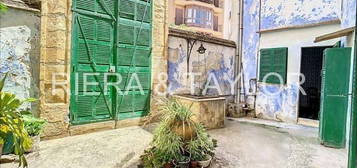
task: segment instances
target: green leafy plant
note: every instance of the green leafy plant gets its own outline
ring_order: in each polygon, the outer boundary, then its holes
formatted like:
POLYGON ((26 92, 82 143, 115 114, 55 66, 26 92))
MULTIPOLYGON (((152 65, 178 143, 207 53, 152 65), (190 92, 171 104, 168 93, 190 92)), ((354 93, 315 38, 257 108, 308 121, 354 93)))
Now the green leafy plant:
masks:
POLYGON ((1 2, 0 3, 0 14, 2 12, 6 12, 8 9, 8 7, 4 4, 1 2))
POLYGON ((26 159, 24 155, 26 150, 30 149, 32 144, 31 145, 31 140, 25 129, 24 124, 22 117, 22 113, 26 113, 19 110, 20 107, 23 103, 31 101, 31 99, 23 101, 19 101, 14 94, 8 93, 2 91, 5 84, 6 74, 4 78, 0 82, 0 144, 4 144, 7 137, 10 133, 13 141, 14 153, 19 156, 19 166, 26 167, 28 166, 26 159))
POLYGON ((193 115, 189 107, 184 105, 175 99, 165 99, 162 104, 163 104, 159 110, 161 116, 161 121, 155 131, 153 140, 151 144, 152 147, 145 151, 141 158, 145 168, 152 168, 165 167, 165 165, 172 163, 184 162, 196 160, 197 161, 205 160, 207 155, 214 156, 215 142, 206 132, 203 126, 199 123, 195 123, 192 119, 193 115))
POLYGON ((26 114, 28 115, 23 115, 24 125, 26 130, 29 135, 30 136, 34 137, 35 136, 39 136, 41 133, 46 123, 46 121, 45 120, 34 117, 32 114, 26 114))
POLYGON ((197 123, 196 129, 197 127, 197 137, 189 142, 187 146, 187 149, 188 151, 191 155, 192 160, 199 161, 205 160, 207 159, 206 156, 208 155, 213 156, 214 154, 214 150, 216 146, 216 140, 210 138, 210 137, 205 131, 202 125, 198 124, 197 123))

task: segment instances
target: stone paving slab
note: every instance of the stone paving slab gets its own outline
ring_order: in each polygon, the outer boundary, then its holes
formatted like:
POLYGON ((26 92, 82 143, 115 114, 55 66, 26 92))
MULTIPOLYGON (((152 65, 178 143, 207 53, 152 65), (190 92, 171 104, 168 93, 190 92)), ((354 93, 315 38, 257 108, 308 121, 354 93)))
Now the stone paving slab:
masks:
POLYGON ((225 123, 226 127, 222 129, 213 130, 209 132, 214 138, 218 140, 218 146, 216 155, 222 168, 343 168, 347 167, 347 150, 330 148, 320 145, 318 138, 318 128, 306 127, 298 125, 287 124, 271 121, 251 119, 238 119, 230 119, 225 123))
MULTIPOLYGON (((143 151, 149 144, 152 138, 152 134, 139 127, 130 127, 121 129, 100 132, 76 136, 68 137, 60 139, 46 141, 42 141, 40 145, 40 153, 28 155, 29 168, 118 168, 127 167, 138 160, 143 151)), ((14 163, 9 164, 1 164, 0 168, 16 168, 18 164, 14 163)))
MULTIPOLYGON (((245 119, 241 121, 234 119, 228 119, 225 124, 225 128, 208 131, 213 138, 218 140, 215 162, 210 168, 345 168, 347 164, 347 151, 344 149, 338 149, 328 148, 321 145, 318 140, 318 129, 296 125, 289 125, 264 120, 245 119)), ((41 148, 39 153, 32 154, 28 156, 30 168, 137 168, 139 157, 148 146, 152 139, 152 132, 156 124, 146 128, 135 127, 106 131, 41 142, 41 148)), ((16 168, 17 164, 1 164, 0 168, 16 168)))

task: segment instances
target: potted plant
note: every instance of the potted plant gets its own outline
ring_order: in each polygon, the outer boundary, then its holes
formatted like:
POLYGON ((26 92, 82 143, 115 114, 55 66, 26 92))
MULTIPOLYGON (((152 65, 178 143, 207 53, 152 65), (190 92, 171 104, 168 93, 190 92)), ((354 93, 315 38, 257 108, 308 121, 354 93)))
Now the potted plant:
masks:
POLYGON ((145 168, 167 167, 168 168, 172 167, 187 168, 193 165, 193 164, 199 166, 199 164, 204 165, 204 161, 209 161, 209 164, 213 156, 215 147, 214 142, 206 132, 203 126, 199 123, 195 123, 192 119, 193 115, 189 107, 187 107, 175 99, 165 99, 162 107, 161 107, 159 112, 162 116, 159 124, 154 133, 154 137, 150 148, 144 152, 144 153, 141 157, 145 168))
POLYGON ((205 131, 204 127, 200 124, 196 124, 197 133, 197 137, 189 142, 187 146, 187 149, 191 155, 192 160, 198 163, 198 167, 208 167, 210 164, 214 155, 214 150, 217 146, 217 144, 216 140, 211 138, 205 131))
POLYGON ((22 111, 19 110, 20 106, 25 102, 29 102, 33 100, 31 99, 23 101, 18 100, 15 95, 10 93, 3 92, 4 85, 7 73, 4 78, 0 82, 0 143, 2 148, 5 142, 6 143, 8 135, 10 135, 12 142, 13 140, 14 153, 19 156, 19 166, 27 167, 27 163, 26 159, 24 155, 25 154, 25 150, 30 148, 31 144, 31 140, 28 135, 24 127, 24 123, 21 115, 22 111))
POLYGON ((34 117, 32 114, 26 114, 28 115, 23 115, 24 125, 27 132, 31 138, 32 142, 32 147, 28 150, 25 152, 35 152, 39 150, 40 136, 41 133, 46 123, 46 121, 42 119, 34 117))

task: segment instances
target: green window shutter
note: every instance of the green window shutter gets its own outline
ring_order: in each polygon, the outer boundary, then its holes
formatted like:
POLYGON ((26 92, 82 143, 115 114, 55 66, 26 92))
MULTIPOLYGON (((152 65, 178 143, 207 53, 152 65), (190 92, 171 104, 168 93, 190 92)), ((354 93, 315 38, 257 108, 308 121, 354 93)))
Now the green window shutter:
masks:
POLYGON ((287 80, 287 66, 288 52, 288 48, 268 48, 266 49, 261 49, 260 53, 259 80, 261 82, 263 82, 265 76, 267 76, 266 80, 265 82, 271 84, 281 84, 280 80, 277 76, 273 75, 268 75, 271 73, 275 73, 279 74, 282 78, 283 85, 284 84, 286 84, 287 80))
MULTIPOLYGON (((121 89, 129 92, 129 95, 123 95, 117 94, 117 116, 119 120, 130 118, 145 116, 148 113, 150 101, 151 83, 151 51, 152 31, 152 27, 151 23, 152 19, 152 5, 150 1, 146 0, 119 0, 119 9, 118 13, 119 19, 118 18, 117 50, 117 54, 116 58, 117 62, 117 70, 122 76, 122 82, 120 86, 121 89), (133 78, 133 73, 136 73, 145 94, 141 94, 138 90, 128 90, 129 81, 133 78)), ((134 82, 131 86, 137 86, 138 84, 134 82)))
POLYGON ((131 0, 119 0, 119 15, 122 19, 123 18, 134 20, 135 14, 135 2, 131 0))
POLYGON ((74 0, 74 8, 73 31, 72 36, 73 40, 72 63, 73 68, 71 76, 71 124, 78 124, 106 120, 112 118, 112 103, 110 90, 106 94, 103 89, 104 73, 109 72, 109 67, 113 64, 114 48, 114 20, 111 15, 115 13, 116 1, 114 0, 74 0), (91 76, 86 77, 88 82, 98 82, 100 86, 88 86, 86 91, 97 95, 84 95, 84 73, 100 73, 97 77, 91 76), (99 14, 107 17, 98 17, 99 14))
MULTIPOLYGON (((149 110, 151 87, 151 53, 152 49, 151 45, 152 37, 152 0, 73 0, 73 16, 72 51, 71 96, 71 124, 79 124, 114 119, 123 119, 145 116, 149 110), (106 94, 103 88, 104 74, 114 70, 122 76, 122 81, 119 87, 124 92, 128 88, 126 87, 135 72, 144 91, 144 94, 139 93, 138 90, 130 89, 128 95, 122 95, 110 87, 106 94), (100 86, 88 86, 87 91, 98 94, 94 96, 84 95, 84 73, 99 73, 98 77, 88 76, 87 81, 100 83, 100 86)), ((112 76, 108 80, 115 83, 116 77, 112 76)), ((140 84, 133 82, 134 87, 140 84)))

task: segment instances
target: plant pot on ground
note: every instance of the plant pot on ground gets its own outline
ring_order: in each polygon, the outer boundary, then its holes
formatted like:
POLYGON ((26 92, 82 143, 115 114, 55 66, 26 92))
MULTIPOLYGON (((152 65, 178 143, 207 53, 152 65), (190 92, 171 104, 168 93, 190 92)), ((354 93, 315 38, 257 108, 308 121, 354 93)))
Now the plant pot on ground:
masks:
POLYGON ((198 161, 198 163, 199 167, 204 168, 209 167, 211 163, 212 160, 212 156, 211 156, 207 154, 205 159, 200 161, 198 161))
POLYGON ((163 167, 164 168, 174 168, 175 167, 173 163, 169 162, 170 163, 165 163, 163 167))
POLYGON ((181 168, 189 168, 190 166, 190 158, 188 157, 184 157, 180 160, 176 162, 178 163, 174 164, 177 165, 174 167, 181 168))
POLYGON ((195 124, 191 121, 183 121, 175 120, 172 125, 172 131, 182 138, 185 141, 189 141, 193 139, 196 135, 194 125, 195 124))
POLYGON ((154 132, 154 137, 150 147, 141 157, 145 168, 154 168, 167 166, 167 163, 174 163, 176 167, 189 168, 191 161, 203 161, 207 154, 213 156, 215 147, 213 139, 207 134, 203 126, 199 123, 195 123, 192 119, 192 113, 189 108, 174 99, 164 100, 165 103, 161 106, 160 111, 162 115, 162 119, 159 125, 154 132))

